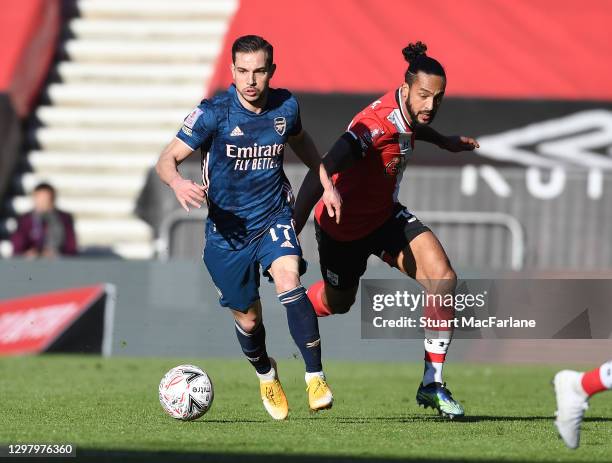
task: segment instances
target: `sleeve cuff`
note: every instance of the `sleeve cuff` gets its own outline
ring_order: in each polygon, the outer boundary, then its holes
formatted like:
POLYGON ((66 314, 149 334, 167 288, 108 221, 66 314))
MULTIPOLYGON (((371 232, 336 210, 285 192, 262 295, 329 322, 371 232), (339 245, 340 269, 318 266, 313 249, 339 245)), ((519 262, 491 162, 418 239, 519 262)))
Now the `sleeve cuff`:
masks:
POLYGON ((181 142, 185 145, 190 149, 193 151, 197 149, 197 148, 192 147, 191 145, 177 135, 176 134, 175 139, 176 139, 181 142))

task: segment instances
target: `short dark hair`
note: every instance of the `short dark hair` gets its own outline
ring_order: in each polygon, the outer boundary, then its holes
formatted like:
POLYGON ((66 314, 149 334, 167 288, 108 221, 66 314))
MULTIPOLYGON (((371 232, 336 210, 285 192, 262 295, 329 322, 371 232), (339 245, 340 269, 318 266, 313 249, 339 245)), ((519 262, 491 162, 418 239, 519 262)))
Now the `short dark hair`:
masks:
POLYGON ((235 40, 232 46, 232 62, 235 63, 236 53, 240 52, 245 53, 251 53, 262 50, 266 53, 266 67, 269 68, 273 65, 273 49, 272 45, 260 36, 254 35, 244 35, 235 40))
POLYGON ((36 192, 42 191, 46 191, 49 192, 55 199, 56 193, 56 191, 54 187, 50 184, 46 182, 42 182, 38 184, 37 184, 34 189, 33 191, 36 192))
POLYGON ((427 46, 419 41, 415 43, 411 43, 401 51, 409 66, 405 74, 405 82, 411 84, 418 72, 423 72, 427 74, 436 75, 446 78, 445 72, 443 66, 435 59, 426 54, 427 46))

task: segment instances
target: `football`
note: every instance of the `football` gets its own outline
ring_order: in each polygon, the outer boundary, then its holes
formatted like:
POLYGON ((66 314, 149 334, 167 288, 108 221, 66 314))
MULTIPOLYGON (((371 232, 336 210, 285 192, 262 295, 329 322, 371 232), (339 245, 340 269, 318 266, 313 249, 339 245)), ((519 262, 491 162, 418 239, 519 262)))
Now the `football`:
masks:
POLYGON ((212 404, 214 395, 212 382, 206 372, 202 369, 193 365, 180 365, 173 368, 164 375, 159 385, 159 399, 163 409, 167 414, 176 419, 185 421, 189 421, 197 419, 204 415, 210 408, 212 404))

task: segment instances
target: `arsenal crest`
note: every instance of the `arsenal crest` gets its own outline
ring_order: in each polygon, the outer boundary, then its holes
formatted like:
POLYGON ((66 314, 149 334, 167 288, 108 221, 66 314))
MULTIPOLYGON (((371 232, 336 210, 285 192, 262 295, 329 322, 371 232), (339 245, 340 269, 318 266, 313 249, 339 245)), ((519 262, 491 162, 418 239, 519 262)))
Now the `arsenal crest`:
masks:
POLYGON ((278 117, 274 119, 274 127, 277 133, 282 136, 285 132, 286 128, 286 119, 283 117, 278 117))

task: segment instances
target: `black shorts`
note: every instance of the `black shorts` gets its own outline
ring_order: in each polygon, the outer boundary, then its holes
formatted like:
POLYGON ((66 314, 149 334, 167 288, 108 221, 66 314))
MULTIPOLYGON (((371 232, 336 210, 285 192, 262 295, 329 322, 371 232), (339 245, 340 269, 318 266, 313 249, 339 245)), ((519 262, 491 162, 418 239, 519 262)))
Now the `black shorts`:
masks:
POLYGON ((359 285, 359 278, 364 274, 369 256, 376 255, 390 265, 395 267, 395 261, 400 252, 417 236, 430 230, 402 205, 398 203, 394 208, 393 214, 384 224, 363 238, 351 241, 339 241, 334 239, 322 230, 315 219, 316 237, 318 244, 321 272, 324 280, 330 285, 339 289, 347 289, 359 285))

